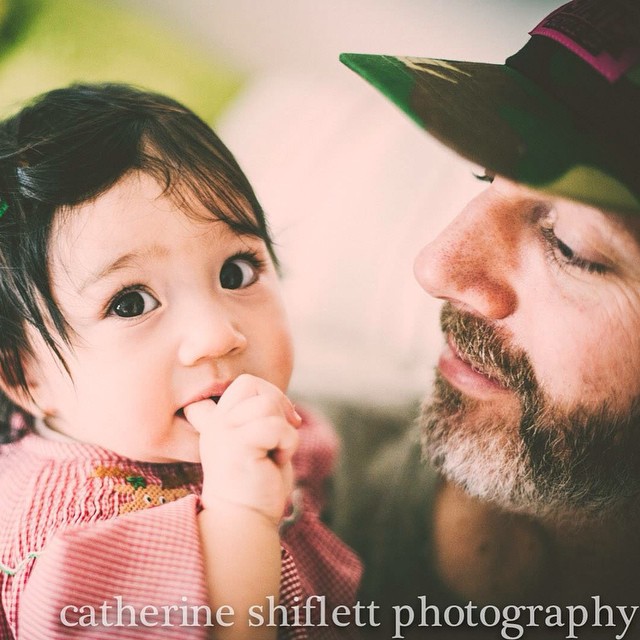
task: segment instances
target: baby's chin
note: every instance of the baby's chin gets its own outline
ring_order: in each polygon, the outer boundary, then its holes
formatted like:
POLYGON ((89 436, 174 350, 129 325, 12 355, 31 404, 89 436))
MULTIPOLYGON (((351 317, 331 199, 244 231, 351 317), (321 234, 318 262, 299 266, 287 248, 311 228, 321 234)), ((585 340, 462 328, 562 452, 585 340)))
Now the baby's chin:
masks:
POLYGON ((148 442, 142 443, 138 446, 134 443, 127 443, 120 446, 116 445, 110 447, 107 442, 101 445, 121 456, 137 462, 159 464, 170 464, 183 463, 200 464, 199 437, 195 434, 191 434, 177 440, 173 439, 165 441, 148 442))
POLYGON ((167 464, 174 463, 200 463, 200 438, 198 433, 184 418, 176 419, 160 428, 160 433, 154 433, 151 427, 137 431, 132 423, 125 428, 110 431, 104 427, 88 432, 77 426, 75 422, 67 421, 60 418, 47 417, 39 431, 44 438, 56 437, 79 443, 96 446, 106 449, 122 457, 138 462, 167 464))
POLYGON ((138 452, 132 451, 128 454, 122 454, 129 458, 142 462, 161 464, 174 464, 178 463, 200 464, 201 460, 198 446, 193 447, 182 443, 178 445, 172 444, 167 447, 162 446, 155 447, 151 450, 143 450, 138 452))

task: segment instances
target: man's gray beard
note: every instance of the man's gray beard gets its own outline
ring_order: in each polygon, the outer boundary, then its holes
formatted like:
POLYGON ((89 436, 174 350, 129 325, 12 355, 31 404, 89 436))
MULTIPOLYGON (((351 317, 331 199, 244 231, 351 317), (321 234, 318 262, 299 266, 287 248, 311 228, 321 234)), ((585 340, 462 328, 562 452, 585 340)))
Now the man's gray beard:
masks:
POLYGON ((513 436, 514 428, 502 422, 500 417, 493 418, 488 422, 476 420, 472 422, 467 418, 462 399, 455 398, 459 402, 453 402, 456 391, 437 374, 434 398, 423 405, 420 417, 421 436, 424 456, 448 479, 459 485, 470 494, 481 499, 490 501, 504 508, 521 512, 541 503, 542 499, 531 477, 531 473, 526 462, 524 446, 520 439, 513 436))
MULTIPOLYGON (((482 402, 464 395, 437 373, 433 397, 422 408, 420 422, 424 455, 448 479, 459 485, 471 495, 493 503, 506 510, 539 517, 572 518, 603 516, 621 508, 640 494, 640 422, 636 403, 622 415, 605 406, 593 411, 578 406, 570 412, 560 411, 541 393, 524 354, 510 355, 506 347, 498 353, 495 347, 503 340, 495 335, 488 339, 470 336, 465 352, 481 365, 486 353, 491 372, 499 376, 499 367, 504 367, 501 379, 514 390, 519 406, 519 411, 489 412, 482 402)), ((443 309, 443 329, 461 345, 465 329, 473 333, 478 320, 468 320, 450 307, 443 309)))

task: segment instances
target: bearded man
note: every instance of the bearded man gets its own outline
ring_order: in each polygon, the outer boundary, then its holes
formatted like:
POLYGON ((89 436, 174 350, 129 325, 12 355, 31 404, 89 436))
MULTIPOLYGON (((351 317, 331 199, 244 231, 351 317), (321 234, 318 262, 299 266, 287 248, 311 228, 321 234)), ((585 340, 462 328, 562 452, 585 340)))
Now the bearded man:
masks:
MULTIPOLYGON (((640 188, 640 5, 634 0, 574 0, 556 10, 533 29, 529 42, 503 65, 345 53, 340 59, 381 91, 435 137, 485 170, 479 177, 491 183, 416 257, 415 277, 426 292, 444 301, 441 317, 444 346, 437 365, 435 387, 421 410, 418 439, 412 431, 401 441, 389 442, 365 466, 358 462, 345 432, 345 468, 354 463, 359 470, 341 483, 346 500, 335 516, 336 527, 362 555, 366 566, 363 596, 387 608, 408 604, 417 611, 413 627, 419 626, 420 594, 435 604, 539 605, 544 614, 551 607, 584 607, 589 618, 580 637, 604 637, 607 619, 595 617, 597 605, 632 606, 640 604, 640 188)), ((554 637, 544 616, 533 621, 542 637, 554 637)), ((439 637, 439 630, 422 628, 417 637, 439 637)), ((468 624, 468 634, 481 632, 482 624, 468 624)))

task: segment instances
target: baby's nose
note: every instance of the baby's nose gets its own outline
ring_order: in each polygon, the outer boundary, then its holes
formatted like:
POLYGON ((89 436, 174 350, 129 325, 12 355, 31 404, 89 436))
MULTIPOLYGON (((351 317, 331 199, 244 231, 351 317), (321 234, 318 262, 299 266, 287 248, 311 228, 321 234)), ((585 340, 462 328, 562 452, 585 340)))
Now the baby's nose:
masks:
POLYGON ((246 346, 247 342, 245 335, 237 324, 224 309, 218 308, 212 313, 193 313, 186 322, 181 332, 181 339, 178 356, 181 363, 185 366, 191 366, 204 359, 216 359, 242 352, 246 346))

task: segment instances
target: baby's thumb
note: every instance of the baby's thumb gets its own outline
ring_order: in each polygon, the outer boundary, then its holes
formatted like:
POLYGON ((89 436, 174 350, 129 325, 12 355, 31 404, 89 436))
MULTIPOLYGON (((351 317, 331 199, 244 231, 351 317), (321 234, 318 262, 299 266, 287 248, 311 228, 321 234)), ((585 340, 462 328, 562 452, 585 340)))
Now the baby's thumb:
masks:
POLYGON ((212 421, 214 413, 216 410, 216 403, 211 399, 207 398, 190 404, 184 407, 184 415, 188 422, 200 433, 202 433, 212 421))

